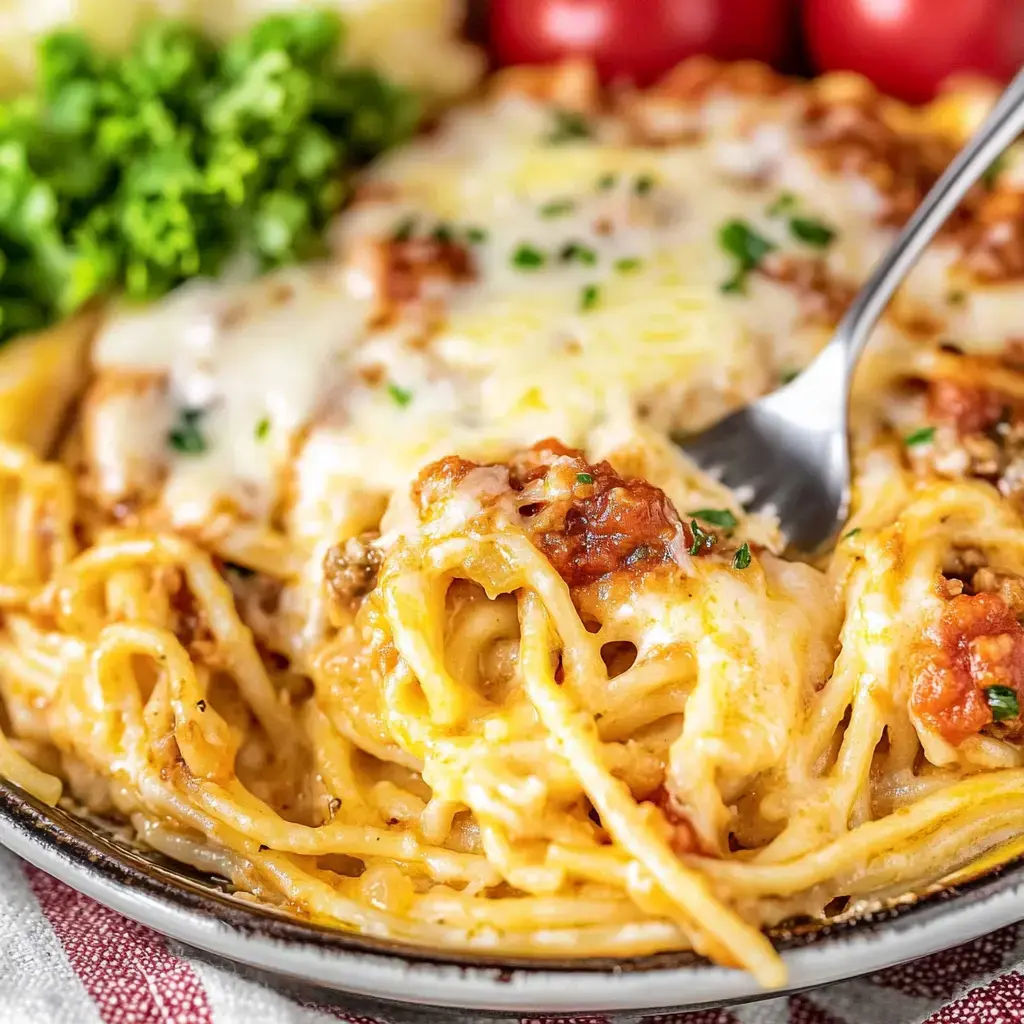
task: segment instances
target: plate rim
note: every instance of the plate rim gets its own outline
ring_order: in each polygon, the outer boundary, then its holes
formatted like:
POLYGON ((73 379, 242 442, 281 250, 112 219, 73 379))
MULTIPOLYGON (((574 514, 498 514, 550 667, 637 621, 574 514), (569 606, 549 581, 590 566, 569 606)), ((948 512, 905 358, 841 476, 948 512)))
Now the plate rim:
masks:
POLYGON ((702 962, 662 966, 657 955, 624 962, 492 962, 435 956, 381 940, 370 940, 258 911, 225 895, 222 901, 197 883, 191 890, 182 878, 163 879, 142 855, 146 869, 134 863, 128 853, 64 810, 56 814, 10 784, 0 781, 0 844, 18 856, 107 907, 199 951, 290 980, 366 998, 438 1008, 507 1013, 660 1012, 697 1009, 782 996, 868 974, 956 946, 1024 919, 1024 863, 956 887, 940 900, 924 900, 901 913, 875 921, 860 921, 827 930, 781 951, 790 975, 781 989, 764 990, 745 972, 702 962), (81 829, 65 829, 60 814, 81 825, 81 829))

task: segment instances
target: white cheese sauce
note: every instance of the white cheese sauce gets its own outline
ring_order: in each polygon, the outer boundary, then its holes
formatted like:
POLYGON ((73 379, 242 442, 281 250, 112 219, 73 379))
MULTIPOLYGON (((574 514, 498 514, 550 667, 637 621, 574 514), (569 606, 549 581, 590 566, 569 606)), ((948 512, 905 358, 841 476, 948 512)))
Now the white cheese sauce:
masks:
POLYGON ((452 113, 440 128, 381 161, 368 178, 388 198, 365 202, 342 215, 332 234, 342 256, 338 264, 289 270, 249 284, 193 283, 154 306, 114 314, 95 345, 97 370, 144 370, 167 375, 170 416, 197 409, 203 451, 153 451, 170 466, 162 500, 178 524, 198 523, 220 507, 264 519, 286 498, 286 524, 293 535, 311 543, 325 534, 373 525, 387 496, 410 480, 426 462, 450 453, 491 459, 550 435, 577 446, 606 424, 639 414, 662 429, 695 429, 763 392, 807 363, 826 338, 828 329, 805 322, 794 290, 753 274, 740 295, 722 292, 737 263, 718 241, 722 225, 739 218, 782 250, 811 258, 824 254, 792 237, 787 219, 769 211, 781 188, 799 190, 800 212, 833 225, 837 238, 828 258, 839 272, 862 271, 871 240, 871 196, 859 183, 861 207, 837 196, 858 190, 842 180, 823 188, 800 155, 779 159, 792 143, 783 131, 765 132, 752 143, 787 171, 762 184, 724 174, 721 165, 760 158, 721 143, 653 149, 621 144, 612 125, 598 138, 551 143, 552 111, 517 98, 452 113), (373 326, 377 284, 348 260, 365 238, 389 238, 406 221, 424 236, 439 227, 471 250, 475 278, 456 286, 446 300, 446 317, 427 335, 408 323, 373 326))

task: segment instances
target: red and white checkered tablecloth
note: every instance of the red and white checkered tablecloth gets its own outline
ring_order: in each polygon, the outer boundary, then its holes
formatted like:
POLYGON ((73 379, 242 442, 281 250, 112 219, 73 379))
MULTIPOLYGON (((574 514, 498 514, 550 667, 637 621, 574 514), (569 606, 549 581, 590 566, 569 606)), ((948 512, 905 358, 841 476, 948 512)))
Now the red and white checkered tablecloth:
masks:
MULTIPOLYGON (((0 1024, 312 1024, 341 1021, 350 1024, 400 1024, 417 1019, 416 1011, 375 1010, 342 1001, 335 1007, 300 1000, 190 955, 152 931, 126 919, 0 850, 0 1024)), ((861 980, 838 984, 794 997, 773 999, 725 1009, 680 1014, 595 1016, 577 1018, 525 1018, 520 1024, 925 1024, 1000 1024, 1024 1021, 1024 926, 1014 926, 941 954, 861 980)), ((446 1024, 475 1024, 479 1018, 445 1011, 431 1019, 446 1024)))

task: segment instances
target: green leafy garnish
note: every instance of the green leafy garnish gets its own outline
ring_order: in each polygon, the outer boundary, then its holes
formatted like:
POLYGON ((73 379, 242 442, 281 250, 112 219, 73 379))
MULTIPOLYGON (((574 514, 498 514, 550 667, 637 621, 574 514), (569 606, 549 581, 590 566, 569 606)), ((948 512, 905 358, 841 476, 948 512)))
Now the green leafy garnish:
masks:
POLYGON ((600 295, 600 290, 598 286, 594 284, 588 284, 582 288, 580 295, 579 306, 581 311, 589 311, 596 307, 599 301, 600 295))
POLYGON ((819 248, 826 248, 835 238, 837 232, 820 220, 808 217, 792 217, 789 222, 789 228, 794 237, 808 245, 819 248))
POLYGON ((1007 154, 1004 152, 997 157, 989 166, 981 176, 981 181, 987 189, 992 190, 1001 174, 1007 165, 1007 154))
POLYGON ((770 217, 778 217, 792 210, 797 205, 797 198, 792 192, 784 191, 766 208, 765 213, 770 217))
POLYGON ((597 254, 593 249, 577 242, 570 242, 565 245, 559 253, 559 257, 562 262, 578 262, 589 267, 597 262, 597 254))
POLYGON ((748 542, 744 542, 743 544, 735 553, 732 560, 732 566, 734 569, 741 570, 747 569, 751 563, 751 554, 748 542))
POLYGON ((586 119, 578 112, 562 109, 554 110, 554 125, 545 140, 550 144, 558 144, 590 138, 591 134, 590 126, 586 119))
POLYGON ((431 231, 431 239, 436 242, 442 245, 450 244, 454 238, 454 232, 451 226, 445 223, 440 223, 431 231))
POLYGON ((614 187, 618 180, 618 175, 611 173, 606 173, 599 178, 597 182, 597 188, 601 191, 608 191, 614 187))
POLYGON ((539 212, 542 217, 549 219, 567 215, 571 213, 575 208, 575 203, 569 199, 557 199, 544 204, 540 208, 539 212))
POLYGON ((257 423, 255 429, 255 436, 257 440, 262 441, 268 437, 270 432, 271 424, 269 417, 263 416, 257 423))
POLYGON ((627 257, 619 259, 615 262, 614 266, 617 271, 623 273, 629 273, 639 269, 643 262, 638 258, 634 257, 627 257))
POLYGON ((592 484, 594 480, 593 476, 588 473, 583 472, 577 473, 576 478, 577 482, 583 484, 592 484))
POLYGON ((521 269, 533 269, 538 268, 544 265, 546 259, 544 253, 535 247, 527 243, 521 243, 512 254, 512 261, 513 265, 521 269))
POLYGON ((387 389, 389 395, 396 405, 403 408, 409 405, 413 398, 413 391, 405 389, 392 382, 388 384, 387 389))
POLYGON ((701 509, 688 513, 693 517, 716 526, 731 530, 737 526, 738 522, 734 514, 729 509, 701 509))
POLYGON ((1018 694, 1013 688, 999 685, 984 688, 985 697, 995 721, 1001 721, 1018 717, 1020 713, 1018 694))
POLYGON ((929 426, 918 429, 907 435, 904 439, 904 444, 909 447, 919 446, 931 443, 937 430, 934 426, 929 426))
POLYGON ((777 248, 775 244, 758 233, 743 220, 731 220, 722 226, 719 232, 719 244, 736 262, 736 274, 720 287, 726 292, 742 292, 745 282, 746 276, 757 267, 767 254, 777 248))
POLYGON ((799 376, 802 371, 798 369, 784 370, 780 375, 780 380, 783 385, 789 384, 799 376))
POLYGON ((692 535, 692 542, 688 552, 692 555, 697 555, 709 551, 716 542, 717 539, 714 534, 710 534, 702 529, 695 519, 691 519, 690 528, 692 535))
POLYGON ((269 16, 223 45, 180 23, 160 20, 148 24, 123 56, 101 54, 81 33, 68 30, 52 33, 39 43, 37 91, 0 105, 0 339, 54 322, 96 297, 119 291, 139 300, 156 297, 195 275, 216 275, 230 258, 246 253, 265 269, 321 252, 321 232, 346 199, 349 173, 413 132, 419 117, 413 96, 375 73, 339 62, 342 32, 337 14, 315 8, 269 16))
POLYGON ((650 175, 645 174, 637 177, 634 182, 633 189, 636 195, 641 196, 648 194, 654 188, 654 178, 650 175))
POLYGON ((207 441, 201 430, 201 420, 203 416, 203 410, 182 408, 179 413, 178 421, 167 434, 167 444, 180 454, 191 455, 201 454, 207 451, 208 445, 207 441))
POLYGON ((853 538, 861 532, 861 528, 857 527, 850 530, 841 537, 843 541, 853 538))
POLYGON ((417 219, 413 214, 404 218, 396 227, 392 233, 392 240, 400 243, 409 241, 412 238, 417 226, 417 219))
POLYGON ((473 226, 466 229, 466 240, 472 244, 481 244, 487 241, 488 236, 488 232, 482 228, 473 226))

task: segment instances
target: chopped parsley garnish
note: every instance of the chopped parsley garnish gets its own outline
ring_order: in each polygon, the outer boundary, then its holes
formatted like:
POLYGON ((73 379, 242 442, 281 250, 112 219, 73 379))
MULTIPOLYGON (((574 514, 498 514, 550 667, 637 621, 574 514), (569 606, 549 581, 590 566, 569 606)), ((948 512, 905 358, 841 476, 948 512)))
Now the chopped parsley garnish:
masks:
POLYGON ((909 447, 919 446, 928 444, 933 441, 937 429, 933 426, 918 429, 907 435, 904 440, 904 444, 909 447))
POLYGON ((770 217, 778 217, 790 211, 796 206, 797 198, 793 193, 784 190, 766 209, 766 214, 770 217))
POLYGON ((713 525, 727 529, 733 529, 739 524, 734 514, 729 509, 700 509, 689 513, 693 517, 713 525))
POLYGON ((554 111, 554 124, 546 139, 549 144, 560 144, 573 141, 590 138, 591 130, 588 121, 580 113, 570 110, 560 109, 554 111))
POLYGON ((745 542, 735 553, 732 560, 732 568, 739 570, 743 570, 749 567, 751 563, 751 554, 748 542, 745 542))
POLYGON ((628 257, 619 259, 615 262, 614 266, 616 270, 622 273, 630 273, 640 268, 642 264, 641 259, 634 257, 628 257))
POLYGON ((861 532, 861 528, 857 527, 852 529, 845 533, 841 539, 844 541, 853 538, 861 532))
POLYGON ((453 241, 454 235, 451 226, 445 223, 439 223, 431 233, 431 238, 436 242, 440 244, 449 244, 453 241))
POLYGON ((411 239, 416 229, 417 223, 417 217, 410 215, 402 220, 396 227, 392 234, 393 241, 398 242, 405 242, 411 239))
POLYGON ((590 284, 583 287, 580 294, 580 300, 579 305, 581 311, 586 311, 594 309, 598 304, 600 296, 600 290, 598 286, 594 284, 590 284))
POLYGON ((819 248, 826 248, 835 238, 837 232, 820 220, 809 217, 792 217, 789 222, 789 228, 794 237, 808 245, 819 248))
POLYGON ((542 217, 549 219, 567 215, 573 212, 575 208, 575 203, 570 199, 557 199, 549 202, 541 206, 539 212, 542 217))
POLYGON ((618 180, 618 175, 613 173, 606 173, 599 178, 597 182, 597 188, 601 191, 607 191, 613 188, 616 184, 618 180))
POLYGON ((654 188, 654 178, 650 175, 645 174, 637 177, 634 182, 633 188, 635 195, 642 196, 647 194, 654 188))
POLYGON ((1017 692, 1011 687, 996 685, 984 688, 985 698, 996 722, 1018 717, 1021 714, 1017 692))
POLYGON ((789 384, 799 376, 802 371, 798 369, 784 370, 780 375, 780 380, 783 385, 789 384))
POLYGON ((535 269, 543 266, 546 260, 544 253, 535 247, 527 243, 522 243, 517 248, 513 254, 512 261, 515 266, 521 269, 535 269))
POLYGON ((559 256, 562 262, 578 262, 584 265, 591 266, 597 262, 597 254, 593 249, 577 242, 569 242, 561 250, 559 256))
POLYGON ((387 385, 388 393, 392 400, 400 407, 405 407, 409 405, 413 397, 413 391, 405 389, 392 382, 387 385))
POLYGON ((577 482, 583 484, 593 484, 594 480, 593 476, 589 473, 581 472, 576 475, 577 482))
POLYGON ((689 551, 690 555, 697 555, 709 551, 716 542, 717 539, 714 534, 710 534, 702 529, 695 519, 691 519, 690 527, 692 535, 692 542, 689 551))
POLYGON ((982 175, 981 180, 986 188, 990 190, 994 188, 997 180, 1006 166, 1007 162, 1007 156, 1004 152, 993 161, 982 175))
POLYGON ((315 256, 324 249, 322 231, 348 199, 350 174, 388 148, 411 135, 420 117, 415 95, 373 71, 342 59, 343 25, 337 11, 293 4, 290 10, 272 13, 226 41, 217 40, 175 19, 150 19, 122 54, 108 54, 79 31, 63 27, 39 40, 37 85, 30 94, 4 102, 0 122, 2 197, 0 204, 0 248, 5 264, 0 287, 0 340, 57 321, 95 299, 122 292, 137 301, 157 298, 192 277, 215 278, 239 254, 263 270, 315 256))
POLYGON ((466 240, 472 244, 481 244, 487 241, 488 233, 485 229, 474 226, 466 229, 466 240))
POLYGON ((182 454, 195 455, 204 453, 208 447, 207 441, 200 427, 200 423, 205 411, 201 409, 180 409, 178 423, 170 430, 167 436, 167 442, 176 451, 182 454))
POLYGON ((733 257, 737 265, 735 276, 723 283, 721 287, 724 292, 742 292, 747 274, 758 266, 765 256, 777 248, 775 244, 758 233, 744 220, 731 220, 721 227, 719 233, 719 244, 726 253, 733 257))
POLYGON ((262 441, 266 439, 269 434, 271 425, 270 418, 265 416, 257 422, 255 429, 255 436, 257 440, 262 441))

